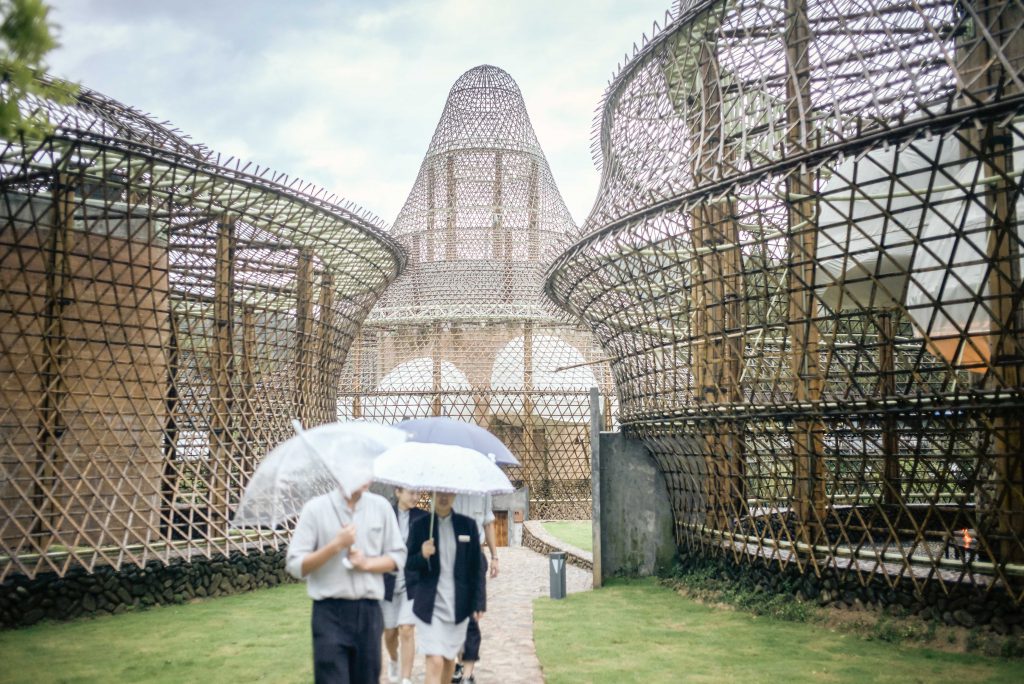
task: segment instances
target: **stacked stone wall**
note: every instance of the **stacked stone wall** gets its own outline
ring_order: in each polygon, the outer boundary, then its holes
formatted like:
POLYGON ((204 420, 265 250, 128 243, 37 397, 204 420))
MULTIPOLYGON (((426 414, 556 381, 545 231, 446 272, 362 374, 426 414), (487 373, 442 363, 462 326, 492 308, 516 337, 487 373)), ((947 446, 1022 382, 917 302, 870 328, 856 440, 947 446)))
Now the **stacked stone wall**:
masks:
POLYGON ((189 562, 177 558, 169 564, 153 561, 144 566, 125 566, 118 571, 106 565, 89 574, 82 567, 72 568, 62 578, 53 573, 38 574, 33 580, 21 574, 12 576, 0 584, 0 628, 13 628, 31 625, 45 619, 65 620, 86 616, 113 614, 157 605, 180 604, 196 599, 223 596, 272 587, 295 581, 284 570, 285 550, 270 551, 235 552, 228 556, 215 556, 210 559, 195 559, 189 562))

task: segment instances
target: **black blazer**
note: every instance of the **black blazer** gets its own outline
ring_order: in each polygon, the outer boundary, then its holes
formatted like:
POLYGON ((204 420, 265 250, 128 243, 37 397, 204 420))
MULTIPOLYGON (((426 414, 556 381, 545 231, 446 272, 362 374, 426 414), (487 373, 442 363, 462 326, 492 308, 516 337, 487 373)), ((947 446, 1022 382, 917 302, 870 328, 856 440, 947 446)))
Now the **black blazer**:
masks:
MULTIPOLYGON (((394 593, 397 582, 397 572, 404 572, 404 568, 400 567, 393 573, 385 573, 384 577, 385 595, 384 600, 389 601, 393 600, 394 593)), ((409 528, 411 532, 412 524, 421 517, 430 515, 425 511, 416 507, 409 509, 409 528)), ((393 508, 397 519, 398 513, 397 504, 393 508)))
MULTIPOLYGON (((474 612, 486 610, 486 562, 481 550, 477 524, 472 518, 452 512, 452 520, 457 546, 454 568, 455 600, 455 623, 461 622, 474 612), (469 536, 469 542, 458 542, 459 536, 469 536)), ((427 624, 431 623, 434 607, 440 570, 440 545, 435 533, 437 551, 428 564, 421 552, 421 547, 428 537, 430 518, 429 514, 411 524, 407 547, 406 579, 407 593, 413 599, 413 613, 427 624)))

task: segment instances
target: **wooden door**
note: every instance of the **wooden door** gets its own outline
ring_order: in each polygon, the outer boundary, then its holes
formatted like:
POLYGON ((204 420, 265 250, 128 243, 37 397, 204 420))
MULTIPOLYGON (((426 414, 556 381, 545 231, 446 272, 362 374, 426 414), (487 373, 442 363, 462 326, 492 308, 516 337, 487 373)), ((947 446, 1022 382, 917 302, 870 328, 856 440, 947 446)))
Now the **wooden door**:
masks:
POLYGON ((495 519, 494 523, 495 535, 495 542, 497 546, 508 546, 509 531, 508 527, 509 523, 508 511, 494 511, 495 519))

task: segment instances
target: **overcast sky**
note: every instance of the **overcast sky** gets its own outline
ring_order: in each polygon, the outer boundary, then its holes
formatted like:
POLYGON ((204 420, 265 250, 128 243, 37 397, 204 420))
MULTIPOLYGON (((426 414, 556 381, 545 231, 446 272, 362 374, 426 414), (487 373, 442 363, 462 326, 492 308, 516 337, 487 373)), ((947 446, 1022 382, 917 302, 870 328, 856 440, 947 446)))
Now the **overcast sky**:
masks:
POLYGON ((466 70, 485 63, 502 67, 518 82, 540 141, 567 204, 578 223, 586 217, 599 183, 589 150, 594 111, 616 66, 657 20, 661 26, 671 0, 321 0, 50 0, 53 20, 59 25, 61 46, 47 59, 52 72, 166 120, 210 148, 316 183, 393 223, 411 187, 452 83, 466 70))

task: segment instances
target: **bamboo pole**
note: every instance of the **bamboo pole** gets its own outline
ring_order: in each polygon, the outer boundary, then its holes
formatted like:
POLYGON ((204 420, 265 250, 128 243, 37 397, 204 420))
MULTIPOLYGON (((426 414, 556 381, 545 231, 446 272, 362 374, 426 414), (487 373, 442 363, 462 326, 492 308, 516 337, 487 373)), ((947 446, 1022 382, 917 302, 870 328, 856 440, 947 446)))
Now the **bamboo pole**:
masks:
POLYGON ((237 404, 238 412, 238 435, 240 446, 240 456, 247 478, 256 469, 258 456, 254 447, 261 442, 260 427, 263 417, 259 415, 255 397, 257 384, 258 356, 255 316, 254 306, 246 304, 243 308, 241 337, 242 343, 240 358, 240 377, 239 388, 241 401, 237 404))
MULTIPOLYGON (((817 249, 817 202, 815 198, 816 175, 802 164, 791 172, 787 182, 790 193, 809 198, 790 202, 787 208, 789 226, 787 287, 789 294, 789 327, 790 357, 795 399, 801 403, 809 402, 812 407, 807 414, 793 421, 792 440, 794 459, 794 504, 801 538, 807 544, 816 544, 822 538, 825 513, 825 472, 822 455, 824 426, 815 407, 821 396, 823 382, 819 356, 820 331, 817 326, 818 309, 814 295, 814 272, 817 249)), ((786 50, 787 136, 787 155, 797 156, 810 150, 813 143, 810 86, 810 31, 805 0, 787 0, 785 39, 786 50)))
POLYGON ((313 427, 314 416, 313 401, 314 392, 313 381, 313 327, 315 322, 313 318, 313 289, 314 267, 312 254, 308 250, 299 249, 296 276, 296 329, 295 358, 296 386, 294 400, 294 412, 306 429, 313 427))
MULTIPOLYGON (((990 120, 968 132, 969 149, 964 151, 967 158, 977 157, 982 165, 981 174, 986 180, 983 199, 989 219, 986 251, 990 267, 985 292, 992 319, 990 370, 983 382, 987 389, 1020 390, 1024 381, 1024 326, 1021 319, 1019 290, 1021 281, 1018 221, 1022 220, 1016 213, 1017 184, 1012 180, 1022 170, 1014 168, 1014 134, 1001 122, 990 120)), ((963 95, 965 105, 1020 94, 1020 88, 1005 68, 1006 64, 1020 64, 1024 58, 1024 9, 1018 4, 987 0, 965 4, 965 10, 971 15, 972 31, 962 36, 958 48, 958 69, 965 85, 963 95)), ((979 511, 979 520, 994 517, 994 546, 1002 563, 1024 563, 1024 419, 1018 411, 997 406, 993 410, 991 443, 994 493, 985 510, 979 511)))
POLYGON ((432 393, 431 415, 435 416, 439 416, 443 415, 443 408, 441 394, 443 386, 443 382, 441 350, 441 323, 435 322, 431 327, 432 332, 431 339, 432 381, 433 395, 432 393))
POLYGON ((173 529, 175 517, 175 506, 178 494, 178 441, 179 437, 178 418, 180 401, 178 388, 179 360, 180 352, 178 340, 178 321, 173 306, 168 308, 169 336, 167 351, 167 370, 165 403, 166 411, 163 445, 163 476, 161 482, 162 508, 164 516, 163 537, 170 542, 173 538, 173 529))
MULTIPOLYGON (((522 385, 523 391, 521 405, 524 442, 524 466, 531 470, 535 470, 538 451, 535 430, 536 423, 533 398, 534 376, 534 352, 533 321, 525 321, 522 328, 523 332, 523 370, 522 385)), ((550 470, 546 450, 541 454, 541 482, 543 491, 538 493, 546 498, 550 496, 551 483, 550 470)))
MULTIPOLYGON (((540 213, 541 209, 539 191, 539 180, 540 166, 537 158, 531 158, 530 163, 530 170, 528 182, 528 220, 527 227, 528 241, 527 258, 530 263, 537 263, 540 258, 540 237, 539 233, 540 213)), ((510 253, 506 258, 511 260, 512 256, 510 253)))
MULTIPOLYGON (((882 501, 888 505, 899 505, 903 503, 903 497, 899 447, 898 428, 895 417, 891 414, 885 414, 882 419, 881 426, 883 460, 882 487, 882 501)), ((879 342, 878 349, 878 396, 884 402, 890 399, 895 393, 895 349, 893 315, 888 310, 877 314, 877 326, 879 342)))
POLYGON ((318 302, 319 312, 318 334, 319 344, 316 367, 317 373, 317 404, 318 422, 322 423, 334 421, 337 417, 338 375, 340 369, 337 356, 334 352, 337 345, 335 326, 335 317, 334 304, 335 290, 333 274, 325 270, 321 279, 320 297, 318 302))
MULTIPOLYGON (((699 404, 736 405, 741 401, 740 375, 742 368, 743 339, 729 334, 742 327, 742 263, 740 249, 726 247, 739 243, 738 228, 731 203, 701 203, 691 213, 693 244, 696 254, 695 265, 694 338, 705 342, 698 347, 693 370, 699 404)), ((703 436, 707 448, 705 490, 707 502, 706 521, 711 526, 722 528, 746 513, 745 446, 735 420, 727 418, 701 422, 708 428, 703 436)), ((724 140, 719 66, 716 54, 717 45, 703 36, 697 50, 696 66, 700 83, 700 108, 692 126, 694 138, 701 141, 700 153, 694 156, 694 183, 699 186, 727 175, 727 163, 722 157, 724 140)))
POLYGON ((214 337, 211 358, 211 413, 209 422, 210 466, 211 476, 209 506, 211 520, 227 520, 234 442, 234 396, 233 389, 235 368, 234 349, 234 282, 235 220, 224 215, 217 223, 216 248, 214 270, 214 337))
POLYGON ((40 537, 41 545, 45 551, 60 528, 60 514, 55 504, 62 463, 66 458, 61 440, 67 428, 67 419, 64 414, 66 397, 68 392, 66 375, 67 355, 67 341, 64 318, 66 305, 70 302, 70 248, 74 219, 75 194, 71 184, 71 177, 62 173, 56 176, 52 197, 52 223, 47 247, 46 293, 43 334, 43 394, 39 425, 35 442, 37 454, 33 501, 38 516, 33 520, 32 536, 40 537))
POLYGON ((426 245, 426 261, 431 262, 437 260, 435 240, 437 207, 436 192, 436 175, 434 166, 430 165, 427 169, 427 180, 426 184, 427 206, 425 231, 426 245))
POLYGON ((457 260, 458 256, 456 236, 456 223, 458 194, 457 193, 457 178, 455 172, 455 154, 449 154, 446 158, 446 200, 445 247, 445 259, 450 262, 457 260))

